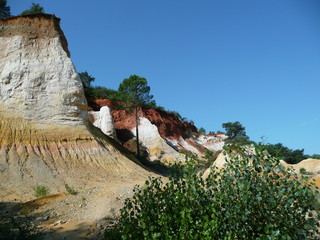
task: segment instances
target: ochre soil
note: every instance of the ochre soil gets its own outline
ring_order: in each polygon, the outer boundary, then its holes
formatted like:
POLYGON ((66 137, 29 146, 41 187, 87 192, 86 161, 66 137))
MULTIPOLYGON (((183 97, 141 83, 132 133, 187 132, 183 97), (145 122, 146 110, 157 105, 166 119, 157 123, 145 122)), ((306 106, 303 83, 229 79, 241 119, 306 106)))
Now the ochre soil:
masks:
POLYGON ((115 224, 119 215, 119 211, 122 207, 125 199, 133 194, 132 190, 136 184, 143 186, 146 179, 145 177, 139 177, 134 180, 123 177, 114 177, 103 183, 97 182, 96 186, 89 189, 75 189, 78 194, 72 195, 66 192, 54 194, 42 198, 25 201, 3 202, 1 202, 0 217, 6 217, 14 216, 16 222, 28 222, 30 228, 31 224, 32 232, 42 239, 50 239, 55 240, 66 239, 70 240, 85 239, 102 239, 104 229, 115 224))

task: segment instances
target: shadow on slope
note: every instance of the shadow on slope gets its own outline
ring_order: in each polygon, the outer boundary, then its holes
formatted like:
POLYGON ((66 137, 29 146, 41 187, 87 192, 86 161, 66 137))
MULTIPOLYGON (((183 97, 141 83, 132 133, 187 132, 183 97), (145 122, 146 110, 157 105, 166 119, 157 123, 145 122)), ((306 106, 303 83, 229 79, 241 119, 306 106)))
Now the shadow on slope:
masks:
MULTIPOLYGON (((171 168, 165 165, 160 162, 153 161, 149 161, 147 156, 139 156, 141 157, 136 156, 134 152, 132 152, 112 138, 104 134, 101 130, 90 123, 88 130, 93 133, 93 137, 94 136, 96 141, 103 147, 103 144, 102 139, 104 139, 108 141, 112 146, 120 151, 122 155, 123 155, 146 170, 164 176, 169 176, 171 172, 171 168)), ((123 135, 128 136, 128 134, 129 130, 125 129, 124 129, 122 133, 123 135)), ((132 139, 132 136, 127 139, 129 140, 132 139)), ((117 135, 119 134, 117 129, 117 135)))

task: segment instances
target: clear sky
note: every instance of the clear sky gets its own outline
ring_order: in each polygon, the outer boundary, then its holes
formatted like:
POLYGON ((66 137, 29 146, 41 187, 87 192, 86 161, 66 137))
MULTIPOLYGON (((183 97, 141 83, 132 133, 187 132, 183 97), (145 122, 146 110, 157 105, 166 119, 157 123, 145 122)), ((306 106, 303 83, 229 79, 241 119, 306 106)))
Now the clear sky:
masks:
POLYGON ((78 72, 87 71, 97 79, 94 84, 117 89, 120 82, 132 74, 136 74, 147 78, 156 102, 167 109, 177 111, 183 116, 194 121, 198 128, 203 127, 208 131, 222 130, 221 123, 239 121, 246 127, 247 133, 252 140, 258 141, 264 135, 269 143, 282 143, 292 149, 304 149, 307 154, 320 153, 320 0, 158 0, 95 0, 89 1, 67 0, 7 0, 13 16, 30 7, 32 2, 39 3, 47 13, 53 13, 61 19, 61 26, 68 40, 72 59, 78 72))

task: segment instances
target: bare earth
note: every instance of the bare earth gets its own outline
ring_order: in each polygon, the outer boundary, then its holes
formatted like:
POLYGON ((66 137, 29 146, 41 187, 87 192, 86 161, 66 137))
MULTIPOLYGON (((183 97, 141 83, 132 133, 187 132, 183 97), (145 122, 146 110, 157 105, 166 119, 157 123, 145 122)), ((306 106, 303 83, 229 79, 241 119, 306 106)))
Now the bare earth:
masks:
MULTIPOLYGON (((59 240, 64 239, 68 240, 85 239, 102 239, 104 229, 115 224, 119 215, 119 211, 123 204, 124 200, 128 197, 132 196, 133 187, 138 183, 142 187, 147 178, 139 177, 133 180, 123 177, 115 178, 109 178, 107 183, 97 183, 97 186, 85 190, 75 189, 79 193, 72 195, 66 192, 53 194, 43 198, 30 200, 31 199, 16 199, 16 201, 2 201, 0 209, 0 222, 6 220, 12 222, 16 225, 17 231, 22 231, 18 228, 26 229, 31 232, 40 239, 48 239, 59 240)), ((150 173, 154 176, 158 176, 157 175, 150 173)))

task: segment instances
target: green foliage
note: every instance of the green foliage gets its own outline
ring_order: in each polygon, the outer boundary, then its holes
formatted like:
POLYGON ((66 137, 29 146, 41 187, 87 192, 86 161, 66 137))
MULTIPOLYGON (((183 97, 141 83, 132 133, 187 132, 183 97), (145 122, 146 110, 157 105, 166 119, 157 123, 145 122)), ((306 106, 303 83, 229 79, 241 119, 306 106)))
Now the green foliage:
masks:
POLYGON ((313 175, 313 173, 308 171, 304 168, 302 168, 299 170, 300 174, 307 175, 313 175))
POLYGON ((65 184, 65 188, 68 193, 72 195, 76 195, 78 193, 74 190, 75 189, 67 184, 65 184))
POLYGON ((237 122, 231 122, 223 123, 222 126, 226 131, 226 136, 228 136, 227 140, 226 138, 226 143, 232 144, 235 145, 242 145, 250 143, 249 137, 246 134, 245 128, 240 122, 236 121, 237 122))
POLYGON ((117 94, 117 91, 103 87, 99 86, 93 86, 95 87, 90 87, 86 89, 85 90, 86 98, 90 98, 99 99, 99 98, 106 99, 112 99, 116 98, 117 94))
POLYGON ((182 149, 180 149, 179 152, 180 153, 185 155, 185 158, 190 160, 194 162, 198 161, 198 157, 197 154, 194 153, 188 150, 182 149))
POLYGON ((80 78, 84 88, 85 88, 85 89, 90 87, 92 86, 92 82, 96 81, 94 80, 96 79, 92 76, 86 71, 84 72, 79 73, 80 78))
MULTIPOLYGON (((118 89, 117 97, 113 101, 114 105, 117 104, 117 107, 124 109, 128 111, 134 111, 135 116, 136 128, 136 140, 139 144, 139 134, 138 128, 139 122, 138 109, 141 107, 156 106, 155 101, 151 99, 153 99, 153 95, 150 95, 150 87, 147 82, 146 78, 135 75, 131 75, 130 77, 123 80, 118 89)), ((140 149, 138 143, 136 152, 138 157, 140 157, 140 149)))
POLYGON ((206 134, 206 131, 202 126, 199 130, 198 128, 198 132, 202 134, 206 134))
POLYGON ((117 240, 121 239, 121 234, 117 228, 116 229, 112 228, 107 228, 104 233, 104 239, 109 240, 117 240))
POLYGON ((264 149, 256 149, 256 155, 252 154, 245 149, 240 148, 237 155, 229 151, 230 160, 226 161, 225 168, 219 170, 212 168, 208 178, 204 179, 193 162, 188 161, 185 165, 176 166, 176 172, 169 182, 163 182, 161 178, 150 177, 143 188, 135 187, 133 199, 126 199, 125 204, 122 209, 118 227, 115 232, 124 239, 300 239, 309 239, 315 237, 319 224, 314 207, 316 200, 314 193, 314 185, 305 177, 299 177, 295 174, 291 174, 281 169, 279 165, 279 160, 271 156, 264 149))
POLYGON ((30 9, 24 11, 20 14, 21 16, 25 15, 34 14, 38 14, 45 13, 44 8, 38 4, 32 3, 32 7, 31 5, 30 9))
POLYGON ((128 109, 132 109, 145 106, 149 104, 154 104, 153 97, 153 95, 150 95, 150 87, 147 82, 146 78, 135 75, 131 75, 130 77, 123 80, 118 89, 118 100, 122 103, 122 107, 128 109))
POLYGON ((35 185, 37 186, 33 187, 34 192, 34 196, 37 198, 44 197, 46 196, 50 193, 50 189, 47 187, 43 185, 35 185))
POLYGON ((117 92, 117 91, 103 87, 99 86, 92 86, 92 84, 95 80, 96 79, 92 76, 86 71, 84 72, 79 73, 80 78, 84 88, 85 95, 87 99, 93 98, 94 99, 102 98, 107 99, 112 99, 116 98, 117 92))
POLYGON ((320 159, 320 154, 314 154, 310 156, 307 157, 309 158, 316 159, 320 159))
POLYGON ((212 167, 212 165, 216 159, 218 155, 221 151, 217 151, 217 152, 211 150, 208 150, 204 151, 204 152, 202 157, 207 160, 206 164, 205 165, 206 168, 209 168, 211 165, 212 167))
POLYGON ((294 150, 287 148, 289 147, 284 146, 280 143, 276 143, 278 144, 268 144, 265 146, 267 151, 272 155, 282 159, 291 164, 295 164, 307 158, 307 157, 308 156, 304 155, 304 151, 303 149, 299 150, 294 150))
POLYGON ((167 113, 173 116, 178 120, 180 121, 184 121, 186 119, 182 117, 177 111, 165 110, 167 113))
POLYGON ((94 80, 96 79, 92 76, 86 71, 84 72, 79 73, 79 76, 83 85, 84 90, 86 98, 88 99, 96 96, 95 95, 94 87, 92 87, 92 82, 96 81, 94 80))
POLYGON ((0 0, 0 19, 6 18, 11 16, 10 8, 11 7, 7 6, 7 0, 0 0))
POLYGON ((212 159, 215 153, 214 151, 209 150, 205 150, 203 154, 203 159, 204 157, 207 161, 208 160, 212 159))

